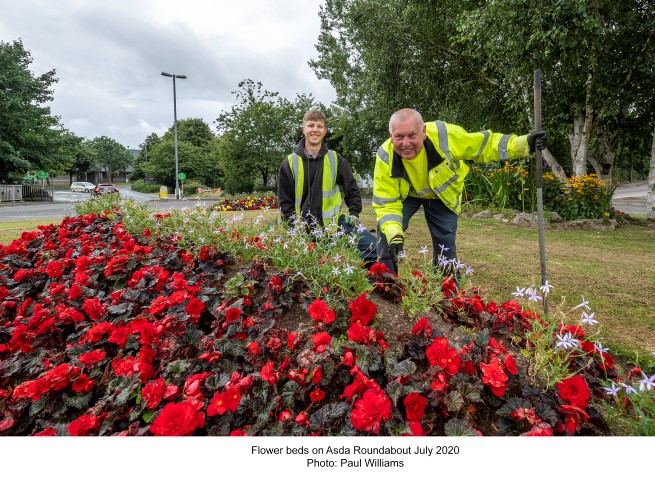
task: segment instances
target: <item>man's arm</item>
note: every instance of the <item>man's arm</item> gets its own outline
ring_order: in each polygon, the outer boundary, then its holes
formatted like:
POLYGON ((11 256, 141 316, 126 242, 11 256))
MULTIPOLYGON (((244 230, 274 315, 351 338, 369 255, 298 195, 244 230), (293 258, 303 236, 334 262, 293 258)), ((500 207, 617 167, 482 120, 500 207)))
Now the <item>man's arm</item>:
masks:
POLYGON ((292 223, 292 218, 295 212, 295 184, 291 170, 289 166, 288 159, 285 157, 281 164, 278 176, 278 191, 277 196, 279 208, 284 219, 288 222, 292 223))
POLYGON ((348 163, 341 155, 337 153, 339 162, 338 167, 336 183, 341 187, 344 193, 344 201, 349 211, 350 215, 358 216, 361 212, 362 208, 361 193, 358 186, 351 169, 348 163))

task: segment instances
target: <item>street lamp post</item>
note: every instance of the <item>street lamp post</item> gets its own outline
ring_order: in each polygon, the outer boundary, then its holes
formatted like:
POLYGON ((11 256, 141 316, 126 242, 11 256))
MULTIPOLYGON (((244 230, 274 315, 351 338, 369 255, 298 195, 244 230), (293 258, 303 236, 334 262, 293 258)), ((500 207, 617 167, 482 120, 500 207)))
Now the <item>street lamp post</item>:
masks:
POLYGON ((177 120, 176 109, 176 85, 175 78, 183 79, 187 79, 186 75, 180 75, 163 72, 160 75, 173 78, 174 107, 174 137, 175 159, 175 198, 178 199, 180 198, 179 180, 178 153, 177 120))

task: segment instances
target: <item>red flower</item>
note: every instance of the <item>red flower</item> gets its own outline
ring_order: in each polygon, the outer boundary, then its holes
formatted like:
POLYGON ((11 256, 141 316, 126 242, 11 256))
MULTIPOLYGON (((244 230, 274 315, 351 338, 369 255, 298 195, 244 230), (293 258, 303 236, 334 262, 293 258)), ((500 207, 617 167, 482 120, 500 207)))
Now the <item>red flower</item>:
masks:
POLYGON ((381 422, 389 419, 391 415, 391 402, 380 388, 370 388, 364 392, 361 399, 356 402, 351 413, 351 421, 355 429, 361 431, 367 431, 378 435, 379 433, 381 422))
POLYGON ((165 309, 169 308, 170 305, 167 297, 163 296, 160 296, 154 299, 153 299, 150 305, 149 310, 150 315, 157 315, 165 309))
POLYGON ((368 274, 371 275, 381 274, 388 273, 390 272, 389 268, 385 265, 379 262, 374 264, 369 268, 368 274))
POLYGON ((210 375, 207 371, 202 373, 194 374, 190 376, 186 379, 185 384, 183 388, 183 397, 185 398, 192 397, 202 401, 203 395, 200 389, 204 383, 205 379, 210 375))
POLYGON ((584 331, 581 327, 577 326, 573 326, 567 325, 561 324, 563 325, 560 325, 559 333, 562 334, 566 332, 569 332, 573 337, 581 340, 585 338, 585 333, 584 331))
POLYGON ((97 321, 103 316, 104 312, 104 308, 99 299, 95 298, 90 299, 88 298, 84 300, 82 308, 86 313, 89 319, 97 321))
POLYGON ((263 380, 267 382, 271 385, 275 385, 278 379, 278 375, 275 369, 273 361, 268 361, 262 368, 260 375, 263 380))
POLYGON ((459 371, 459 367, 461 363, 461 358, 459 357, 455 348, 449 348, 448 340, 444 337, 436 337, 431 345, 426 348, 426 355, 431 365, 440 367, 450 375, 454 375, 459 371))
POLYGON ((575 375, 562 381, 557 384, 558 395, 563 400, 582 409, 586 409, 590 398, 590 394, 588 385, 585 379, 579 375, 575 375))
POLYGON ((197 407, 189 402, 182 402, 177 404, 171 403, 167 404, 153 422, 150 427, 150 431, 156 436, 191 436, 195 430, 204 426, 204 413, 197 411, 197 407))
POLYGON ((82 354, 77 358, 83 365, 88 366, 92 366, 96 364, 105 359, 106 355, 105 351, 98 349, 82 354))
POLYGON ((226 320, 227 322, 232 323, 236 322, 240 317, 242 313, 242 312, 239 308, 232 307, 227 310, 225 314, 226 320))
POLYGON ((46 268, 46 272, 49 277, 52 278, 58 278, 62 276, 62 272, 60 263, 55 260, 51 260, 48 264, 46 268))
POLYGON ((323 353, 326 349, 326 345, 330 345, 332 338, 327 332, 319 332, 321 333, 314 334, 312 338, 314 345, 315 350, 319 353, 323 353))
POLYGON ((241 400, 241 395, 238 388, 231 388, 222 393, 216 393, 210 403, 207 410, 207 415, 211 416, 222 415, 228 411, 235 412, 241 400))
POLYGON ((498 357, 493 357, 489 365, 481 362, 480 366, 483 373, 482 382, 490 386, 493 394, 499 397, 504 395, 508 378, 503 369, 503 367, 498 357))
POLYGON ((364 375, 361 371, 357 370, 356 377, 354 381, 349 385, 345 388, 343 394, 340 395, 340 398, 346 398, 347 401, 351 401, 354 396, 368 388, 379 388, 378 384, 374 380, 370 379, 364 375))
POLYGON ((363 325, 368 325, 375 317, 377 313, 377 308, 376 304, 366 299, 366 294, 362 294, 356 299, 350 303, 349 308, 351 315, 350 321, 354 323, 359 323, 363 325))
POLYGON ((542 422, 532 427, 532 429, 525 433, 521 436, 553 436, 553 429, 548 423, 542 422))
POLYGON ((258 355, 260 352, 258 344, 255 342, 251 342, 246 345, 246 349, 247 349, 249 354, 252 355, 258 355))
POLYGON ((69 300, 73 300, 78 298, 82 295, 82 291, 79 285, 75 283, 70 287, 70 288, 68 292, 68 298, 69 300))
POLYGON ((328 307, 326 303, 322 300, 316 300, 308 307, 308 312, 311 318, 319 322, 327 324, 334 322, 335 318, 335 312, 328 307))
POLYGON ((146 408, 152 410, 156 408, 160 403, 163 398, 166 387, 166 384, 163 378, 159 378, 149 382, 142 390, 141 394, 142 398, 146 403, 146 408))
POLYGON ((310 400, 313 402, 317 402, 323 400, 326 394, 326 393, 319 388, 316 389, 310 393, 310 400))
POLYGON ((205 309, 205 304, 201 301, 194 297, 190 301, 185 308, 186 313, 188 313, 190 317, 196 319, 200 318, 201 314, 205 309))
POLYGON ((413 422, 420 422, 424 415, 424 411, 426 406, 428 402, 426 398, 417 393, 410 393, 404 400, 404 404, 406 412, 406 417, 408 421, 413 422))
POLYGON ((34 436, 57 436, 57 431, 52 427, 48 427, 42 431, 38 433, 34 434, 34 436))
POLYGON ((369 327, 366 327, 359 323, 352 323, 348 330, 348 339, 355 342, 364 344, 368 344, 374 339, 372 335, 373 330, 369 327))
POLYGON ((95 384, 95 380, 91 380, 86 374, 82 374, 75 379, 72 384, 72 388, 74 391, 79 393, 84 392, 88 392, 92 390, 95 384))
POLYGON ((448 276, 442 279, 442 291, 446 297, 450 297, 457 292, 457 284, 454 278, 448 276))
POLYGON ((315 385, 319 384, 322 378, 322 373, 323 371, 321 366, 319 366, 313 372, 311 377, 312 381, 315 385))
POLYGON ((278 421, 283 422, 288 421, 292 419, 293 415, 292 411, 288 409, 283 409, 278 416, 278 421))
POLYGON ((86 436, 99 430, 102 423, 107 414, 103 414, 99 416, 85 414, 79 417, 70 424, 67 428, 68 431, 71 436, 86 436))
POLYGON ((85 338, 89 343, 93 343, 97 342, 101 339, 103 335, 109 332, 112 332, 115 327, 112 323, 108 322, 102 322, 97 324, 96 324, 89 328, 86 333, 85 338))
POLYGON ((430 323, 426 317, 421 317, 417 322, 412 329, 411 333, 418 336, 424 336, 431 339, 432 333, 432 329, 430 323))
POLYGON ((562 405, 558 411, 564 415, 565 423, 558 422, 556 426, 557 432, 561 434, 565 433, 571 435, 577 433, 580 429, 582 423, 586 423, 590 417, 583 409, 575 405, 562 405))
POLYGON ((513 375, 517 375, 518 371, 514 357, 510 354, 508 354, 505 358, 503 362, 505 368, 509 373, 513 375))
POLYGON ((410 434, 405 434, 405 436, 425 436, 425 434, 421 423, 419 422, 409 422, 409 427, 412 433, 410 434))

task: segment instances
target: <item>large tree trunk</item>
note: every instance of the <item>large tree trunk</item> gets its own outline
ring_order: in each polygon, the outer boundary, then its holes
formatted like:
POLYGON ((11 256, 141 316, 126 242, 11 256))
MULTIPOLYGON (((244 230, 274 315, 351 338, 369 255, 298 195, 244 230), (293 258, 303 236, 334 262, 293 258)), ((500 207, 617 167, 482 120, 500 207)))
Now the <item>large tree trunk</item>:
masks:
POLYGON ((573 175, 580 177, 587 173, 587 161, 590 137, 593 129, 594 111, 591 100, 592 98, 592 81, 593 77, 591 73, 588 76, 586 87, 586 95, 584 107, 576 105, 575 115, 573 123, 573 133, 569 136, 571 147, 571 155, 573 170, 573 175))
POLYGON ((542 150, 543 157, 547 163, 550 167, 554 175, 561 180, 564 181, 566 180, 567 176, 563 168, 548 149, 542 150))
POLYGON ((650 167, 648 180, 647 201, 647 218, 650 220, 655 220, 655 127, 653 133, 653 141, 651 150, 650 167))
POLYGON ((621 134, 621 130, 617 128, 608 137, 604 128, 600 124, 596 129, 597 135, 596 135, 600 157, 598 160, 588 152, 587 160, 593 167, 599 179, 606 180, 610 185, 612 180, 612 169, 616 153, 616 149, 621 134))

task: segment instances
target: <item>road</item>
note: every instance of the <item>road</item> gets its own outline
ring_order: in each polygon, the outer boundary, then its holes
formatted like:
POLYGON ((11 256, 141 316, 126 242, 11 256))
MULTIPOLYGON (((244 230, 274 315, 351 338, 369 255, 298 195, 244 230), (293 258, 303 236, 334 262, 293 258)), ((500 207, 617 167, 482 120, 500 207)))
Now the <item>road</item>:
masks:
POLYGON ((617 210, 630 214, 647 214, 647 198, 648 182, 644 180, 618 186, 614 193, 612 201, 612 206, 617 210))
MULTIPOLYGON (((5 202, 0 203, 0 222, 27 220, 43 218, 61 218, 75 214, 74 206, 76 202, 81 202, 90 198, 90 193, 72 192, 65 190, 54 190, 54 202, 25 202, 21 203, 5 202)), ((147 203, 154 210, 169 210, 193 207, 200 203, 207 204, 214 204, 215 200, 207 200, 191 197, 180 200, 172 198, 160 199, 158 195, 133 192, 129 186, 121 188, 120 194, 129 198, 133 198, 138 202, 147 203)))

